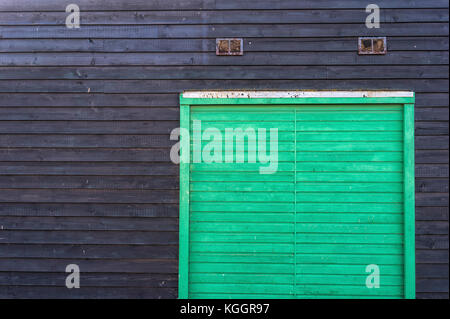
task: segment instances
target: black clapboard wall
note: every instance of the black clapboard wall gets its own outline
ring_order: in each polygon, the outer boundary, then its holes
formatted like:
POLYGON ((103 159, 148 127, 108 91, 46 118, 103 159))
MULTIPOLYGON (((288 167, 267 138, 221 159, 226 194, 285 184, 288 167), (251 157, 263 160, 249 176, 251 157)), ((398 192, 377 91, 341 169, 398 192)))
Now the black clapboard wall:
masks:
POLYGON ((449 113, 448 86, 448 0, 377 0, 381 10, 381 29, 365 28, 365 6, 372 2, 359 0, 266 0, 252 1, 230 0, 39 0, 2 0, 0 7, 0 298, 173 298, 177 297, 178 215, 178 167, 169 161, 170 131, 179 125, 178 95, 182 90, 227 89, 383 89, 412 90, 417 92, 416 115, 416 220, 417 298, 448 298, 448 117, 449 113), (388 36, 388 52, 386 56, 357 56, 357 36, 388 36), (244 37, 245 54, 241 57, 219 57, 214 54, 216 37, 244 37), (71 263, 79 264, 82 273, 80 289, 66 289, 64 268, 71 263), (65 7, 71 3, 77 3, 81 10, 81 29, 67 29, 65 7))

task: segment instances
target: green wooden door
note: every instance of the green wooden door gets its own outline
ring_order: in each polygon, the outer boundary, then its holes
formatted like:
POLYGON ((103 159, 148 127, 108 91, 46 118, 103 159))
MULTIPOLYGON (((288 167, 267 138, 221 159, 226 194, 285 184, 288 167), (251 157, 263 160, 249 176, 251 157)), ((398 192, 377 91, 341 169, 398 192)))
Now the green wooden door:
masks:
POLYGON ((410 155, 410 137, 405 141, 405 127, 410 135, 409 118, 405 123, 405 103, 373 103, 362 102, 344 103, 286 104, 269 101, 231 101, 226 104, 219 100, 207 99, 209 103, 199 104, 194 103, 182 104, 182 121, 190 129, 190 162, 181 164, 180 243, 180 297, 199 298, 396 298, 413 297, 411 267, 411 245, 410 210, 410 201, 406 200, 411 177, 410 167, 406 167, 405 152, 410 155), (271 163, 267 159, 275 142, 277 150, 277 164, 271 163), (259 160, 261 148, 266 155, 264 164, 259 160), (271 165, 272 171, 263 171, 271 165), (262 139, 264 129, 266 140, 262 139))

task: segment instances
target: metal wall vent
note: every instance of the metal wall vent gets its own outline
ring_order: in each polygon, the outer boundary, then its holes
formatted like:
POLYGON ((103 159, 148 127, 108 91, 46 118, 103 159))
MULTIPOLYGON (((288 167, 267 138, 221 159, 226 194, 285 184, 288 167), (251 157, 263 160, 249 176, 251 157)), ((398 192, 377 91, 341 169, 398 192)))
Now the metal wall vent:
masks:
POLYGON ((227 56, 239 55, 243 55, 243 39, 241 38, 223 38, 219 39, 216 39, 216 55, 227 56))
POLYGON ((362 55, 381 55, 386 54, 387 50, 387 44, 386 37, 360 37, 358 40, 358 53, 362 55))

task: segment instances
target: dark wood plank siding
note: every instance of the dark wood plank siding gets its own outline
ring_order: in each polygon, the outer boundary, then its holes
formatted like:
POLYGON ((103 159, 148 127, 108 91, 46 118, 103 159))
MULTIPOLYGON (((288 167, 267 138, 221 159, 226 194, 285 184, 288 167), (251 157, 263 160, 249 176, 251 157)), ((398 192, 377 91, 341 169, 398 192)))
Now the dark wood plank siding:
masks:
POLYGON ((399 89, 417 91, 416 116, 416 222, 417 298, 448 298, 448 176, 448 117, 449 113, 448 78, 448 0, 380 0, 376 2, 382 8, 381 29, 365 28, 365 5, 359 0, 262 0, 258 1, 222 0, 132 0, 77 0, 81 10, 81 28, 70 30, 64 26, 66 2, 54 0, 3 0, 0 7, 0 298, 175 298, 177 294, 178 218, 178 167, 169 161, 170 131, 179 125, 179 92, 192 89, 399 89), (357 36, 388 36, 387 56, 357 56, 357 36), (245 55, 241 57, 216 57, 215 37, 241 37, 245 39, 245 55), (65 266, 72 263, 79 264, 82 273, 80 289, 65 289, 65 266))

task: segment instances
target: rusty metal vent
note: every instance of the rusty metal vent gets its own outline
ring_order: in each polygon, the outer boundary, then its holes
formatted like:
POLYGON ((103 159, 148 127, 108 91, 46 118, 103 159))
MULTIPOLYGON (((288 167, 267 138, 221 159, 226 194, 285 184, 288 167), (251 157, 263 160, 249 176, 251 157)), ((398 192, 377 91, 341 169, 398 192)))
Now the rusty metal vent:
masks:
POLYGON ((387 50, 387 44, 386 37, 360 37, 358 40, 358 53, 364 55, 379 55, 386 54, 387 50))
POLYGON ((216 39, 216 55, 223 55, 227 56, 231 55, 243 55, 243 39, 239 38, 223 38, 221 39, 216 39))

